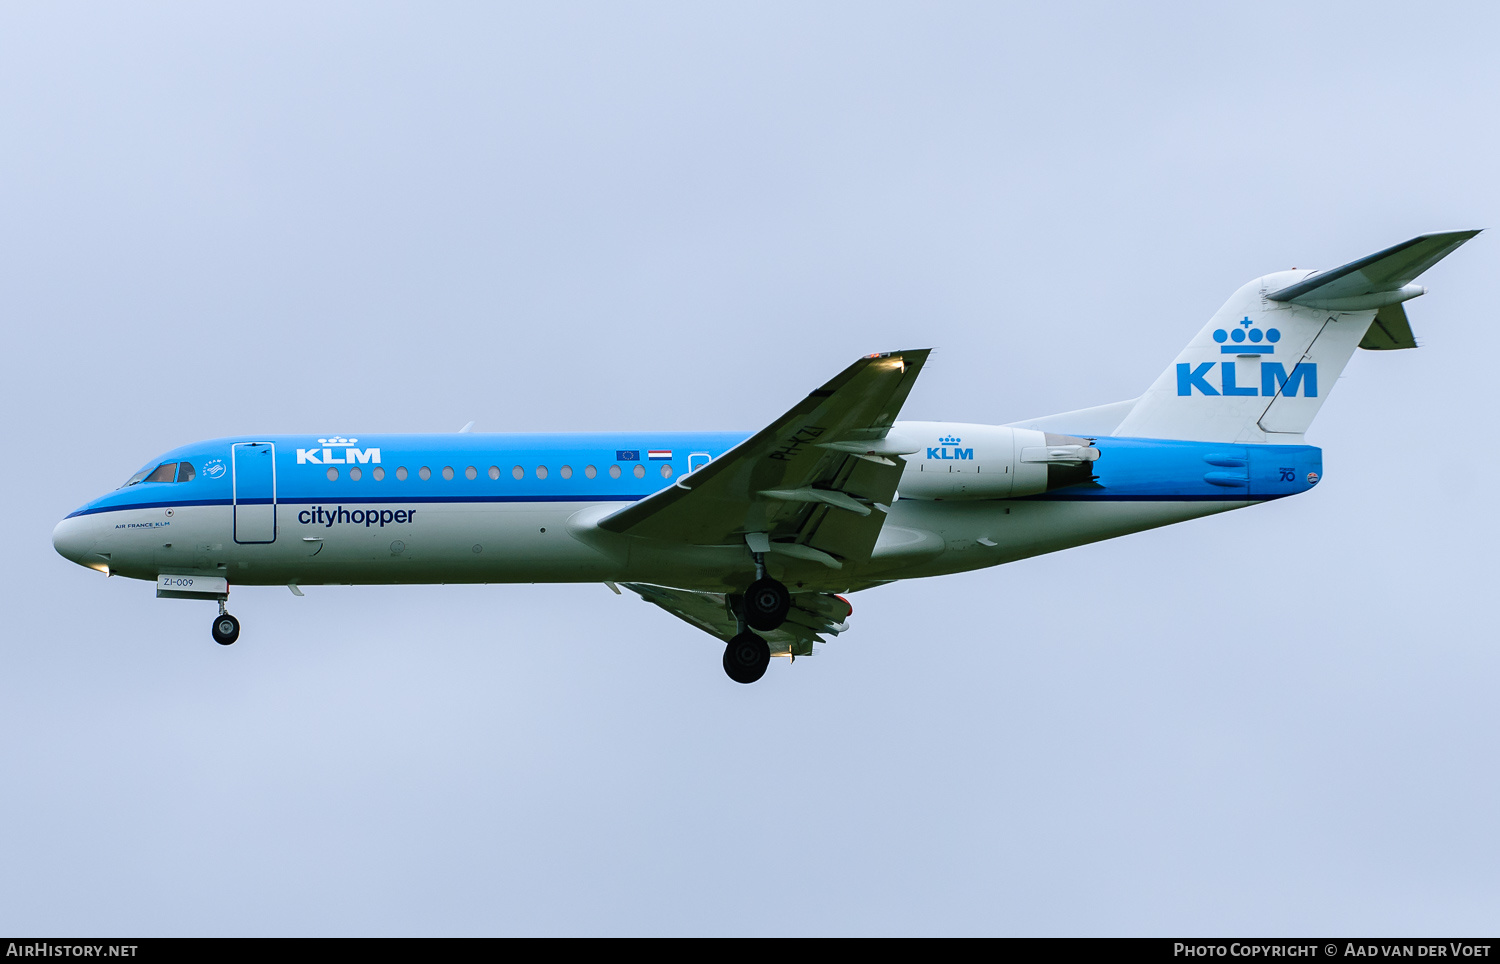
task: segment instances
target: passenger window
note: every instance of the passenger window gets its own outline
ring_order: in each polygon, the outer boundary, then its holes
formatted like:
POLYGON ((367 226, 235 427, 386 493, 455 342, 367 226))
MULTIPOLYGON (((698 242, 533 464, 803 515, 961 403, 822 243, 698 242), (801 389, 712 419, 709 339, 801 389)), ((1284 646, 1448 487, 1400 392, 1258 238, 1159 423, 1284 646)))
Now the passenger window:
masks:
POLYGON ((587 465, 584 470, 584 474, 586 478, 591 479, 595 478, 597 475, 597 469, 592 465, 587 465))
POLYGON ((661 466, 660 473, 664 479, 670 479, 673 473, 673 470, 670 464, 664 464, 661 466))
POLYGON ((473 466, 468 466, 465 471, 465 477, 469 480, 476 480, 478 475, 477 469, 473 466))
POLYGON ((403 466, 397 467, 396 474, 397 481, 405 481, 408 477, 408 470, 403 466))
POLYGON ((376 466, 372 471, 373 476, 376 481, 383 481, 385 474, 384 468, 376 466))
POLYGON ((418 471, 419 479, 425 481, 430 479, 432 474, 429 467, 423 466, 418 471))
POLYGON ((492 480, 498 480, 500 476, 500 471, 498 466, 491 466, 488 471, 489 478, 492 480))
POLYGON ((329 467, 326 472, 326 476, 329 481, 337 480, 339 476, 339 470, 335 467, 329 467))
POLYGON ((522 466, 517 465, 512 470, 513 479, 520 480, 526 475, 522 466))
POLYGON ((175 482, 177 463, 163 463, 156 468, 151 474, 144 479, 145 482, 175 482))
POLYGON ((573 471, 570 466, 564 465, 559 470, 560 474, 563 479, 569 479, 573 476, 573 471))
POLYGON ((645 466, 639 463, 634 466, 633 472, 634 476, 638 479, 644 478, 646 473, 645 466))
POLYGON ((177 482, 184 482, 192 481, 195 477, 195 471, 193 466, 188 462, 183 462, 178 465, 177 482))
POLYGON ((536 477, 539 479, 546 479, 548 475, 548 470, 546 466, 542 465, 537 467, 536 472, 536 477))
POLYGON ((452 480, 454 477, 454 469, 450 466, 446 466, 440 471, 444 480, 452 480))
POLYGON ((362 470, 358 467, 351 467, 349 470, 349 478, 354 481, 359 481, 362 476, 362 470))
POLYGON ((618 479, 622 476, 622 471, 619 465, 611 465, 608 471, 609 474, 612 479, 618 479))

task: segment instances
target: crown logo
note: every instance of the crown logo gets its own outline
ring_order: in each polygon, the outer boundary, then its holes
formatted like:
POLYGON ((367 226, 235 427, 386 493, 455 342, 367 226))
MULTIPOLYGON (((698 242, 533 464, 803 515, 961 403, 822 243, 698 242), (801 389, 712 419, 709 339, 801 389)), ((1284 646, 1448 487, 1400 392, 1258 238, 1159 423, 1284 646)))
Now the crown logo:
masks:
POLYGON ((334 436, 327 438, 320 438, 317 440, 320 445, 330 446, 337 445, 351 445, 359 441, 355 438, 345 438, 341 436, 334 436))
POLYGON ((948 446, 949 445, 958 445, 962 440, 956 436, 944 436, 939 439, 940 445, 948 446))
POLYGON ((1264 331, 1253 326, 1253 322, 1246 316, 1232 330, 1217 329, 1212 333, 1214 341, 1221 344, 1221 354, 1274 354, 1274 345, 1281 339, 1281 332, 1275 328, 1270 328, 1264 331))

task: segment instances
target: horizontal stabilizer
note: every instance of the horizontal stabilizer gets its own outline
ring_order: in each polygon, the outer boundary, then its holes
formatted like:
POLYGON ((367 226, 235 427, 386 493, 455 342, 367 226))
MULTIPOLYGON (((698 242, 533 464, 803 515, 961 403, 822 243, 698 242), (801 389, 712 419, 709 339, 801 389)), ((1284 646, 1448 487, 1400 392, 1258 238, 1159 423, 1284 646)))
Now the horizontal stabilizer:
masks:
POLYGON ((1369 350, 1390 350, 1416 348, 1417 345, 1402 304, 1398 303, 1383 307, 1377 312, 1372 324, 1357 347, 1369 350))
POLYGON ((1266 295, 1269 300, 1332 310, 1367 310, 1398 303, 1424 293, 1425 289, 1411 285, 1412 281, 1458 247, 1479 233, 1478 229, 1422 235, 1337 268, 1314 274, 1299 282, 1266 295))

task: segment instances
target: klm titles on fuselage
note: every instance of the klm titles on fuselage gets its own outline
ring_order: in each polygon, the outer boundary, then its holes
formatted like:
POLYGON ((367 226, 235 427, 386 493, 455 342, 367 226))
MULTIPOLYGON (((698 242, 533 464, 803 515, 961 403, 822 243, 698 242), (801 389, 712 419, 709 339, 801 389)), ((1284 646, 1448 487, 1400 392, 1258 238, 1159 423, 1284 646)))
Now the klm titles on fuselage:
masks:
POLYGON ((318 444, 324 448, 297 449, 297 464, 331 465, 336 464, 380 464, 381 460, 379 448, 360 449, 352 447, 359 439, 337 436, 330 438, 317 440, 318 444), (333 453, 334 447, 343 447, 343 457, 336 457, 333 453))
POLYGON ((961 438, 952 436, 939 438, 939 447, 926 447, 926 458, 930 460, 974 460, 974 448, 958 448, 961 438))
MULTIPOLYGON (((1196 364, 1180 363, 1176 365, 1178 396, 1189 396, 1195 392, 1207 396, 1293 396, 1317 397, 1317 365, 1313 363, 1296 363, 1289 373, 1281 362, 1259 362, 1258 385, 1256 376, 1240 372, 1234 360, 1196 364), (1208 378, 1217 366, 1219 374, 1218 385, 1214 385, 1208 378), (1240 384, 1241 377, 1248 377, 1248 384, 1240 384)), ((1219 344, 1221 354, 1234 354, 1242 357, 1274 354, 1276 345, 1281 339, 1281 331, 1272 327, 1262 333, 1247 316, 1238 323, 1241 327, 1215 330, 1212 338, 1219 344)))

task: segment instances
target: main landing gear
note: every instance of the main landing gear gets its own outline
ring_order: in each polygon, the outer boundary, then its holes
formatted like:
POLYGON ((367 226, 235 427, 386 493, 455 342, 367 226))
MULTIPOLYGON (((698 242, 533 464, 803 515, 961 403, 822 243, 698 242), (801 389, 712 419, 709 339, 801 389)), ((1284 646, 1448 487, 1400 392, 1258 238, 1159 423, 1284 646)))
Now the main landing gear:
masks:
POLYGON ((785 585, 775 579, 763 576, 751 583, 745 594, 743 605, 745 622, 753 629, 761 631, 771 631, 776 629, 785 621, 791 605, 791 594, 785 585))
POLYGON ((227 613, 225 603, 221 598, 219 605, 220 612, 213 622, 212 635, 216 643, 225 646, 233 644, 237 639, 240 633, 240 624, 237 618, 227 613))
POLYGON ((755 563, 756 578, 747 589, 737 608, 740 619, 739 632, 728 642, 723 658, 725 673, 736 682, 746 684, 755 682, 763 676, 769 664, 770 650, 766 640, 750 630, 762 632, 774 631, 784 623, 791 607, 791 594, 785 585, 766 574, 764 556, 767 546, 764 534, 753 534, 747 538, 755 563))
POLYGON ((763 638, 753 632, 743 631, 731 639, 726 647, 723 658, 723 666, 726 673, 732 680, 738 683, 747 684, 755 682, 763 676, 769 664, 770 654, 769 646, 763 638))

